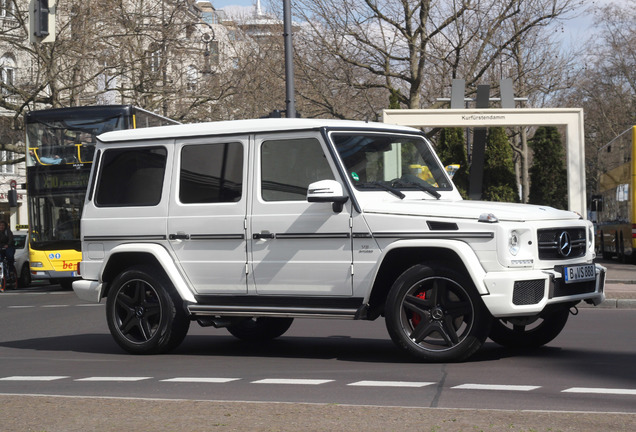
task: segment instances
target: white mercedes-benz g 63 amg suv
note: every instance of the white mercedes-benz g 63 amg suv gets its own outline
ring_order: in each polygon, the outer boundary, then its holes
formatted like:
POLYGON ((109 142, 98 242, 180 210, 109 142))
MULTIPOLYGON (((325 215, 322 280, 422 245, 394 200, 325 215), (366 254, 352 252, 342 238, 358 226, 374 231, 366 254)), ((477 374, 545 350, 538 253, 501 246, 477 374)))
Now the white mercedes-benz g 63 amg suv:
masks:
POLYGON ((462 200, 427 139, 416 129, 377 123, 331 120, 289 119, 262 119, 194 124, 112 132, 100 135, 81 222, 82 249, 81 276, 72 286, 80 298, 97 303, 106 297, 106 318, 113 337, 124 350, 139 354, 167 352, 182 343, 191 322, 228 329, 235 337, 252 341, 280 337, 296 318, 385 319, 389 335, 399 347, 426 361, 461 361, 478 351, 487 337, 504 346, 540 346, 553 340, 564 327, 571 308, 581 301, 599 305, 603 298, 605 268, 594 264, 593 225, 572 212, 540 206, 462 200))

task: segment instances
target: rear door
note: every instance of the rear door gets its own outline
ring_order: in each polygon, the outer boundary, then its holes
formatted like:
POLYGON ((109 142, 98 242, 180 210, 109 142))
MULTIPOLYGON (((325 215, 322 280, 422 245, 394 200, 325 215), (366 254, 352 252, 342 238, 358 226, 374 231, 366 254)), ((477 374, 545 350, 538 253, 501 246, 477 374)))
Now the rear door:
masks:
POLYGON ((246 166, 248 158, 248 141, 246 137, 227 137, 177 141, 176 162, 167 228, 169 241, 180 266, 198 294, 228 294, 243 293, 247 291, 246 273, 247 269, 246 220, 248 176, 246 166))

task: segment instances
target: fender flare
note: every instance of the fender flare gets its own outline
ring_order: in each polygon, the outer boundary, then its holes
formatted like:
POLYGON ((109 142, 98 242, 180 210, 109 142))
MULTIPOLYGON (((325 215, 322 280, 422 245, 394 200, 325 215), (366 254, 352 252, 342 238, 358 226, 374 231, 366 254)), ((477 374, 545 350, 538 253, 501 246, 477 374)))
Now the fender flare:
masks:
POLYGON ((479 259, 472 248, 466 243, 460 240, 432 239, 415 239, 411 240, 398 240, 390 244, 383 249, 373 280, 377 278, 379 270, 387 255, 393 250, 410 248, 435 249, 446 249, 455 253, 462 261, 479 295, 486 295, 490 294, 484 282, 486 273, 479 259))
POLYGON ((158 244, 150 243, 128 243, 126 244, 121 244, 113 248, 104 259, 104 264, 100 272, 100 281, 103 281, 103 274, 111 260, 113 256, 123 253, 128 253, 147 254, 152 256, 157 260, 182 299, 187 302, 192 303, 197 303, 197 302, 184 277, 175 264, 174 259, 164 247, 158 244))

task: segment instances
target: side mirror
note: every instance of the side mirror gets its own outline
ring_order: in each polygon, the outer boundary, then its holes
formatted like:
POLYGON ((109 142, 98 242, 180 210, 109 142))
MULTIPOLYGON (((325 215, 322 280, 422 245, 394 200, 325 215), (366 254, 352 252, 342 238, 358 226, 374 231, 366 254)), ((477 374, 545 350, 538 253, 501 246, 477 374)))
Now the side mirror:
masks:
POLYGON ((348 200, 349 197, 345 195, 341 184, 334 180, 324 180, 312 183, 308 186, 307 196, 307 202, 329 202, 333 203, 333 208, 334 212, 339 213, 342 211, 344 203, 348 200))

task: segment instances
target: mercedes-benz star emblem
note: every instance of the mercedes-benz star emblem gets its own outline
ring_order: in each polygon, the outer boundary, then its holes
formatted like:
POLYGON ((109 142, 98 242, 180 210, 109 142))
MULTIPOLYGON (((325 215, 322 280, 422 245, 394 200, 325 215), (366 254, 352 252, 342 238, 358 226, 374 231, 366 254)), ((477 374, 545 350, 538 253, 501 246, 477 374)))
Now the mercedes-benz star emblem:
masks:
POLYGON ((570 235, 567 231, 563 231, 559 237, 558 246, 559 250, 559 254, 564 257, 568 257, 572 250, 571 239, 570 235))

